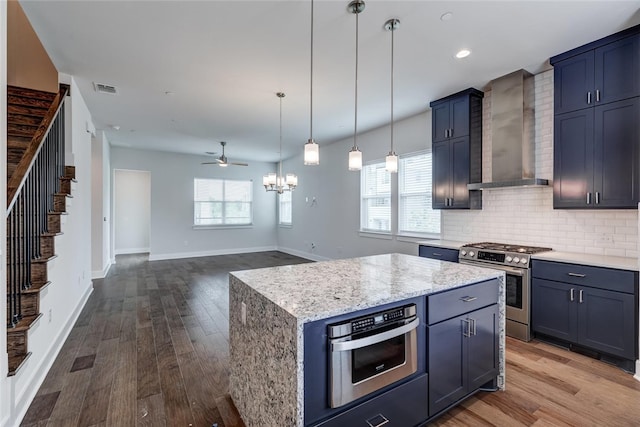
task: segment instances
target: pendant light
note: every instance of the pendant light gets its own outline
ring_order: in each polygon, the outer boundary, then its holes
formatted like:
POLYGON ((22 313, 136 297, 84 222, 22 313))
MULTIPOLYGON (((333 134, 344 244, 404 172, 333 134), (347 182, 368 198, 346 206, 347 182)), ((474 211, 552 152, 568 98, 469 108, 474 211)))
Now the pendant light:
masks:
POLYGON ((390 151, 385 159, 385 169, 391 173, 397 173, 398 169, 398 157, 394 150, 394 131, 393 127, 394 125, 394 34, 395 30, 399 28, 400 22, 399 20, 394 18, 389 20, 385 24, 385 29, 391 32, 391 120, 390 124, 391 136, 390 140, 391 144, 390 151))
POLYGON ((284 92, 279 92, 275 95, 280 99, 280 122, 279 131, 280 135, 279 148, 279 161, 277 173, 270 173, 263 176, 263 184, 266 191, 275 191, 280 194, 286 191, 293 191, 296 187, 298 183, 298 177, 294 174, 288 174, 284 175, 282 171, 282 100, 285 96, 284 92))
POLYGON ((304 147, 304 165, 319 165, 319 145, 313 140, 313 49, 314 45, 313 41, 314 7, 314 2, 311 0, 311 28, 310 61, 310 137, 304 147))
POLYGON ((354 144, 349 153, 348 169, 351 171, 360 171, 362 168, 362 154, 357 145, 357 116, 358 94, 358 26, 359 22, 358 20, 359 14, 365 9, 365 2, 361 0, 354 0, 349 3, 348 8, 356 17, 356 35, 355 40, 356 44, 355 67, 355 102, 354 125, 354 144))

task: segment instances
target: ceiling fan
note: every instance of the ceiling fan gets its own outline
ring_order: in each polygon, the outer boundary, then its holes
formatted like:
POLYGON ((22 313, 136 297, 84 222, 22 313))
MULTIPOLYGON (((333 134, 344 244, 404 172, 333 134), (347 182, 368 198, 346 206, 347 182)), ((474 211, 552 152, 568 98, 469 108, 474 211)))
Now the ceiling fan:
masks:
MULTIPOLYGON (((227 157, 225 155, 225 147, 227 143, 225 141, 221 141, 220 144, 222 147, 222 155, 218 157, 212 162, 206 162, 200 163, 204 165, 207 164, 211 164, 218 165, 222 167, 227 167, 228 165, 243 166, 248 166, 248 163, 238 162, 229 162, 227 157)), ((207 154, 217 154, 214 152, 207 152, 207 154)))

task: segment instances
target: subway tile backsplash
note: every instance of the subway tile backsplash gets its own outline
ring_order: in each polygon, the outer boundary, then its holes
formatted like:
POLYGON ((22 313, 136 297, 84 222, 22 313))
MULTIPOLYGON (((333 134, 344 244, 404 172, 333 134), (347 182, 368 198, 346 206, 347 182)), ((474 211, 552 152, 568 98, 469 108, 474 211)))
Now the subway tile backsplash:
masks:
MULTIPOLYGON (((483 194, 483 209, 478 211, 464 211, 442 210, 442 239, 467 242, 492 241, 551 247, 555 250, 602 255, 630 257, 638 257, 638 210, 553 210, 553 188, 549 187, 515 188, 485 190, 483 194)), ((553 69, 535 76, 535 122, 534 129, 535 137, 536 177, 553 180, 553 69)), ((491 181, 491 91, 485 93, 483 108, 483 180, 491 181)))

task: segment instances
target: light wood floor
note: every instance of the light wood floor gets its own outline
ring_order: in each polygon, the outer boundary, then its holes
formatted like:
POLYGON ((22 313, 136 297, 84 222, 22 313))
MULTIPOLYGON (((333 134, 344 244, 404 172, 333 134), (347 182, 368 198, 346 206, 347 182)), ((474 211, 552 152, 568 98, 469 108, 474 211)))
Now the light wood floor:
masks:
MULTIPOLYGON (((144 256, 119 256, 107 279, 94 281, 94 291, 24 419, 22 426, 172 426, 233 427, 222 422, 220 401, 228 392, 228 271, 305 262, 305 260, 277 252, 265 252, 181 260, 148 262, 144 256)), ((478 394, 432 423, 439 426, 640 426, 640 383, 619 369, 581 355, 535 341, 528 343, 507 339, 507 391, 478 394)))

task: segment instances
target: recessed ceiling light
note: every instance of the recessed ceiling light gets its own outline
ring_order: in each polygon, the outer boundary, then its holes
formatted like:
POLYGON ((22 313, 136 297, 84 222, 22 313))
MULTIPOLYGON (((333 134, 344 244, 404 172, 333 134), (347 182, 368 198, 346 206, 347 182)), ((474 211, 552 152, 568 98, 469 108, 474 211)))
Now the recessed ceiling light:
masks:
POLYGON ((120 126, 118 125, 111 125, 111 128, 117 131, 120 130, 120 126))
POLYGON ((458 51, 455 56, 459 59, 465 58, 471 54, 471 51, 468 49, 463 49, 459 51, 458 51))
POLYGON ((442 14, 440 18, 442 22, 443 21, 448 21, 452 19, 453 15, 453 13, 451 12, 447 12, 443 14, 442 14))

